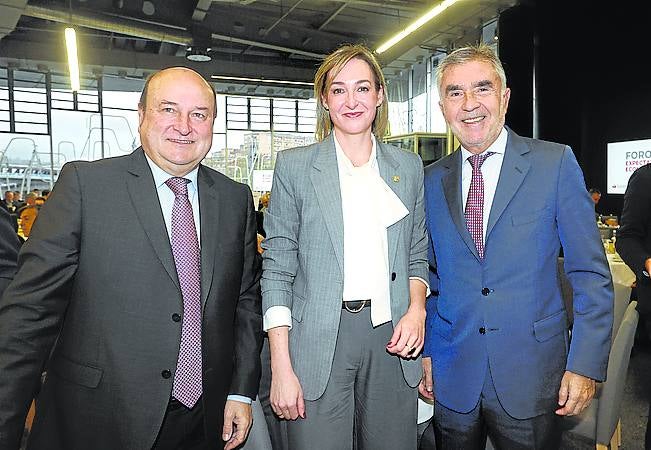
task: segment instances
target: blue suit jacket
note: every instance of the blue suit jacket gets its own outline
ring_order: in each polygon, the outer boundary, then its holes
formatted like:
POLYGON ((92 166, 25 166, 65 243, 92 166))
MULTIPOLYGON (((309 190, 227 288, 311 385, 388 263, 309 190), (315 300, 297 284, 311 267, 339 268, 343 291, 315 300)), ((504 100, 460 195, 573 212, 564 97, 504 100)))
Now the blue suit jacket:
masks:
POLYGON ((594 207, 586 190, 582 174, 570 147, 521 137, 509 130, 505 154, 487 226, 484 261, 480 260, 463 215, 460 150, 427 167, 425 178, 426 216, 430 238, 430 261, 432 290, 438 288, 439 296, 429 299, 425 353, 432 356, 436 399, 445 406, 460 412, 467 412, 476 407, 489 366, 500 402, 508 413, 517 418, 527 418, 556 409, 561 377, 566 369, 598 380, 605 378, 610 343, 613 297, 610 272, 594 219, 594 207), (557 260, 561 244, 564 250, 565 268, 574 290, 574 323, 570 341, 568 318, 562 299, 557 270, 557 260))

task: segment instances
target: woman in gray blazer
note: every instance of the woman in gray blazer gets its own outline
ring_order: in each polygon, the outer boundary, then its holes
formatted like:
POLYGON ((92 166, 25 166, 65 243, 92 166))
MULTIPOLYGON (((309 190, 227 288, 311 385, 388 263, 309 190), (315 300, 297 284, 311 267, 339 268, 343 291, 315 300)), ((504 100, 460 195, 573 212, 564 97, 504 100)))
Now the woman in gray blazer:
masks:
POLYGON ((326 58, 315 75, 318 143, 278 153, 270 202, 266 213, 262 288, 265 331, 269 334, 272 371, 271 402, 275 413, 288 421, 289 449, 351 449, 355 440, 357 449, 414 449, 416 445, 416 387, 422 375, 418 357, 423 344, 427 267, 427 249, 423 204, 423 167, 419 156, 380 142, 389 124, 385 81, 379 65, 370 50, 360 45, 343 45, 326 58))

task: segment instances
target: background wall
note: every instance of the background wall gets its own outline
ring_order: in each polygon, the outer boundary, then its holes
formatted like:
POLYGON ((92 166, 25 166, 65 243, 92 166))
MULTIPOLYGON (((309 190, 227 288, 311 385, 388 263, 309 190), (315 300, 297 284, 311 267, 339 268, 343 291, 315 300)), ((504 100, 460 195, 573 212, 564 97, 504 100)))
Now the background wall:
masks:
POLYGON ((587 187, 598 187, 603 194, 599 207, 602 213, 620 214, 624 196, 606 194, 606 146, 608 142, 651 138, 651 70, 647 69, 651 62, 651 46, 649 42, 649 21, 651 17, 651 5, 634 2, 615 2, 603 8, 590 1, 526 0, 521 4, 502 13, 499 23, 499 50, 513 91, 507 122, 515 131, 524 135, 568 144, 572 147, 584 171, 587 187))

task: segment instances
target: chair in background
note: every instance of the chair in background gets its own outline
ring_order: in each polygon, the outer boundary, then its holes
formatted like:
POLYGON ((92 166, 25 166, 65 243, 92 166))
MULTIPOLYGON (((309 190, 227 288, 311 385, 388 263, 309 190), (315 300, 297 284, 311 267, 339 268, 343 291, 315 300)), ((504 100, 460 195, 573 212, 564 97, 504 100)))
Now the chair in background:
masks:
MULTIPOLYGON (((618 283, 614 283, 614 310, 613 325, 612 340, 614 340, 620 325, 630 301, 631 287, 618 283)), ((570 324, 573 324, 573 290, 569 280, 564 270, 564 258, 558 257, 558 273, 563 301, 564 302, 570 324)))
POLYGON ((612 340, 614 341, 616 335, 630 302, 631 290, 632 290, 630 286, 626 286, 619 283, 614 283, 614 303, 613 326, 612 340))
POLYGON ((563 426, 566 431, 588 438, 594 442, 597 450, 605 450, 609 448, 616 449, 621 445, 621 432, 620 411, 632 347, 639 316, 636 308, 637 302, 632 301, 626 309, 621 324, 616 334, 609 357, 606 382, 597 385, 597 392, 589 407, 578 416, 567 417, 563 418, 563 426))
POLYGON ((570 326, 573 324, 573 290, 569 280, 565 272, 564 267, 564 258, 559 256, 558 261, 557 270, 560 283, 562 298, 565 306, 568 319, 570 326))

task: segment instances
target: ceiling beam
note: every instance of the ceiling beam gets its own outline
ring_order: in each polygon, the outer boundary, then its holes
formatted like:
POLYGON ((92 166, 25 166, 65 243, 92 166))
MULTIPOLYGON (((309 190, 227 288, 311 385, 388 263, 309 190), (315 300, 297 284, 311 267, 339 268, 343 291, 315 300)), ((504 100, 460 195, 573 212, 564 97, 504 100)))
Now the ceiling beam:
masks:
MULTIPOLYGON (((192 36, 187 30, 181 30, 176 27, 172 28, 116 18, 107 19, 100 15, 89 12, 72 12, 65 8, 52 6, 46 7, 27 4, 23 15, 68 24, 72 24, 88 28, 148 39, 159 42, 165 42, 187 46, 192 45, 192 36)), ((215 33, 212 33, 212 39, 269 49, 284 53, 295 54, 315 59, 321 59, 326 55, 319 53, 315 53, 274 44, 215 33)))
MULTIPOLYGON (((92 74, 94 69, 101 68, 103 72, 117 74, 119 70, 125 70, 130 73, 147 72, 158 70, 163 67, 183 66, 190 67, 208 78, 212 75, 233 76, 242 76, 242 74, 255 74, 256 78, 277 79, 308 82, 313 80, 315 68, 311 65, 304 66, 282 63, 277 60, 266 62, 256 58, 250 58, 233 60, 231 55, 214 55, 212 62, 194 63, 182 57, 124 50, 86 49, 82 46, 80 50, 81 69, 87 75, 92 74)), ((67 74, 67 62, 64 46, 52 43, 37 43, 3 39, 0 43, 0 64, 6 65, 10 62, 14 65, 29 69, 37 69, 38 64, 45 63, 54 70, 67 74)))
POLYGON ((212 0, 199 0, 196 6, 192 16, 192 20, 196 22, 202 22, 205 18, 210 7, 212 3, 212 0))

